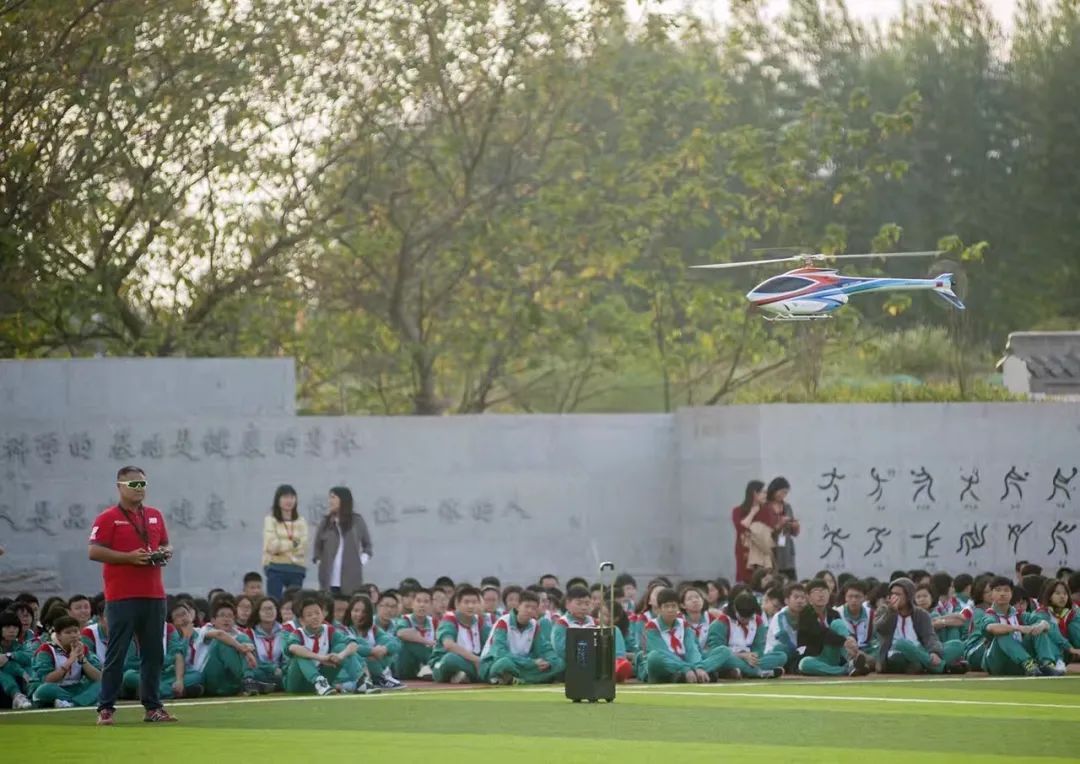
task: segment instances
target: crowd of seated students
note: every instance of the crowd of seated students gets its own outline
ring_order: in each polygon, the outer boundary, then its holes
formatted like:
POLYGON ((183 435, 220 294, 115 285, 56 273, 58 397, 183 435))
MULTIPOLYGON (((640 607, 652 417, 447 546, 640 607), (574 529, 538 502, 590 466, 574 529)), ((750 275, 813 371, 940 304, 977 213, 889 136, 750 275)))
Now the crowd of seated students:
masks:
MULTIPOLYGON (((159 688, 163 699, 263 694, 273 692, 332 694, 389 692, 419 681, 459 683, 536 684, 561 681, 568 628, 615 625, 618 681, 707 683, 727 679, 768 679, 790 674, 813 676, 858 676, 870 673, 933 674, 983 671, 993 675, 1059 676, 1070 662, 1080 662, 1080 575, 1062 567, 1051 579, 1036 565, 1021 563, 1013 576, 931 573, 920 570, 893 572, 888 582, 822 571, 808 580, 790 581, 774 571, 755 570, 749 583, 731 586, 727 580, 673 582, 662 576, 648 582, 640 592, 632 575, 617 576, 613 592, 580 578, 568 579, 564 592, 557 577, 545 574, 536 584, 503 586, 495 577, 484 578, 478 587, 441 577, 429 588, 411 577, 384 591, 371 583, 349 595, 286 588, 281 601, 264 595, 261 575, 249 572, 238 595, 215 588, 204 598, 181 593, 170 596, 162 638, 167 653, 159 688)), ((30 593, 0 600, 0 708, 94 706, 109 636, 102 596, 51 597, 42 604, 30 593)), ((133 640, 127 654, 123 693, 135 699, 139 685, 139 644, 133 640)))

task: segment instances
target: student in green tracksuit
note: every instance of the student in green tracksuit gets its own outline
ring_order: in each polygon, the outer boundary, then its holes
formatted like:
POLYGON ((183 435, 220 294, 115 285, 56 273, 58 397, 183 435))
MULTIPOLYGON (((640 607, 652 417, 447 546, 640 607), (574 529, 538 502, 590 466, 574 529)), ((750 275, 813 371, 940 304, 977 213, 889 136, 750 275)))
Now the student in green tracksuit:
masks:
POLYGON ((279 608, 273 599, 261 595, 254 601, 252 623, 249 632, 255 647, 257 663, 255 677, 257 681, 272 685, 277 689, 283 689, 285 660, 284 647, 284 628, 279 621, 279 608))
POLYGON ((739 678, 772 678, 782 676, 784 672, 783 666, 787 661, 786 655, 780 652, 766 653, 765 649, 767 625, 755 596, 748 590, 739 593, 727 603, 724 611, 710 624, 705 651, 706 656, 718 650, 729 650, 734 659, 732 668, 737 669, 739 678))
POLYGON ((799 583, 787 584, 784 590, 785 606, 771 618, 767 631, 765 649, 766 653, 784 657, 784 669, 795 672, 800 655, 798 651, 798 624, 801 613, 807 606, 807 593, 805 587, 799 583))
POLYGON ((379 691, 367 681, 363 665, 357 654, 358 647, 356 641, 346 633, 324 622, 328 614, 319 600, 313 597, 305 597, 300 600, 298 609, 301 626, 287 629, 284 643, 288 661, 283 683, 285 691, 291 693, 314 693, 328 695, 338 692, 354 692, 368 694, 379 691))
POLYGON ((660 615, 645 626, 646 652, 643 673, 639 666, 639 678, 650 683, 686 682, 691 683, 709 683, 717 672, 726 672, 734 668, 734 657, 729 650, 725 653, 718 652, 705 658, 701 654, 693 631, 689 629, 680 614, 678 594, 673 590, 665 587, 656 594, 660 615))
POLYGON ((440 621, 436 635, 436 642, 430 661, 434 681, 459 684, 480 681, 480 654, 490 631, 479 617, 481 606, 481 593, 476 587, 465 586, 458 590, 450 604, 451 610, 447 611, 440 621))
POLYGON ((870 672, 866 656, 859 651, 857 641, 852 635, 844 619, 828 605, 831 592, 825 579, 815 578, 807 584, 808 607, 804 608, 800 614, 797 627, 798 645, 802 656, 798 663, 798 669, 801 674, 812 676, 861 676, 870 672))
POLYGON ((873 627, 874 619, 874 611, 866 601, 868 592, 866 583, 853 578, 841 587, 842 602, 838 609, 839 614, 847 625, 851 634, 856 640, 860 651, 866 656, 868 661, 873 662, 872 656, 876 654, 877 650, 876 638, 873 627))
POLYGON ((609 601, 605 600, 601 603, 598 613, 598 621, 601 626, 608 627, 615 626, 615 677, 617 682, 624 682, 636 676, 637 665, 641 657, 638 647, 633 641, 633 635, 630 628, 631 620, 617 599, 614 604, 615 608, 614 620, 611 613, 609 601))
MULTIPOLYGON (((202 678, 200 672, 186 672, 184 664, 184 656, 187 646, 187 642, 171 623, 166 623, 163 641, 163 665, 161 679, 159 685, 159 694, 162 699, 171 699, 175 697, 195 698, 203 695, 202 678)), ((123 696, 133 698, 137 696, 140 680, 141 654, 137 639, 133 639, 125 658, 123 678, 123 696)))
POLYGON ((1032 614, 1018 615, 1011 603, 1013 591, 1012 583, 1007 577, 997 577, 990 582, 992 605, 986 609, 976 626, 976 631, 981 634, 986 644, 982 667, 992 675, 1062 676, 1066 670, 1055 665, 1059 654, 1049 635, 1052 624, 1032 614))
POLYGON ((196 631, 194 627, 195 607, 193 601, 182 598, 174 601, 171 607, 169 622, 172 628, 172 634, 164 663, 162 697, 187 698, 201 697, 205 691, 202 674, 194 668, 196 631), (164 694, 164 681, 169 683, 169 695, 164 694))
POLYGON ((965 673, 969 665, 963 660, 964 646, 958 639, 942 644, 934 630, 930 613, 914 605, 915 585, 909 578, 901 577, 890 583, 888 604, 880 612, 875 623, 875 631, 878 635, 879 647, 877 666, 879 673, 965 673))
POLYGON ((77 620, 69 616, 62 616, 53 621, 54 639, 40 646, 33 658, 32 667, 34 680, 30 691, 34 705, 41 708, 54 706, 58 708, 85 707, 97 705, 100 688, 101 672, 97 657, 88 651, 80 639, 80 628, 77 620))
POLYGON ((434 620, 431 615, 432 595, 429 589, 418 587, 411 589, 412 612, 403 614, 398 622, 397 637, 401 644, 401 649, 397 656, 396 675, 399 679, 430 678, 432 674, 431 668, 428 664, 435 644, 436 629, 434 620))
POLYGON ((1074 660, 1080 657, 1080 607, 1073 604, 1071 592, 1067 582, 1051 579, 1045 584, 1039 599, 1041 605, 1035 613, 1036 617, 1046 620, 1054 627, 1051 632, 1051 636, 1061 649, 1063 660, 1071 656, 1074 660))
POLYGON ((541 684, 553 682, 559 673, 554 661, 554 651, 551 641, 542 639, 541 626, 538 618, 540 606, 539 596, 535 592, 527 591, 522 593, 518 606, 496 620, 481 653, 480 675, 482 680, 495 684, 541 684))
MULTIPOLYGON (((932 600, 928 606, 916 603, 930 612, 935 630, 943 643, 955 640, 962 640, 964 636, 964 630, 967 624, 960 612, 962 605, 954 595, 953 580, 949 573, 939 572, 932 575, 929 586, 929 590, 932 600)), ((918 601, 919 592, 915 593, 918 601)))
POLYGON ((400 689, 406 687, 403 683, 393 677, 392 670, 402 643, 373 622, 374 615, 370 598, 366 595, 355 595, 348 604, 343 627, 347 634, 355 641, 359 658, 364 661, 367 674, 376 687, 387 690, 400 689))
POLYGON ((13 710, 24 710, 34 707, 26 693, 32 678, 33 652, 19 638, 21 627, 18 617, 11 611, 0 612, 0 693, 10 698, 13 710))
POLYGON ((580 586, 574 586, 569 589, 566 596, 566 613, 551 618, 550 627, 550 640, 553 651, 555 670, 560 673, 565 672, 566 660, 566 641, 567 629, 575 627, 592 627, 597 624, 590 614, 592 603, 591 596, 587 588, 580 586))
POLYGON ((233 599, 222 596, 214 599, 212 603, 212 623, 197 629, 194 640, 195 650, 194 666, 203 676, 205 694, 215 696, 227 696, 239 694, 254 695, 272 690, 272 686, 266 688, 254 678, 257 665, 254 644, 246 634, 236 628, 235 621, 236 607, 233 599))

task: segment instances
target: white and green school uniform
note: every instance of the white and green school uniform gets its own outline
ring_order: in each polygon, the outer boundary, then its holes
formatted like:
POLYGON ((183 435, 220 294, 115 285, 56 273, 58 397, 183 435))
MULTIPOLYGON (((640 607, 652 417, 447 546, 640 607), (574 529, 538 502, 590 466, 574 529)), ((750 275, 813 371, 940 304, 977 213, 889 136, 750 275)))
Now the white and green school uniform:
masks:
POLYGON ((519 623, 516 611, 512 611, 498 618, 490 632, 481 653, 480 678, 485 681, 506 677, 512 677, 526 684, 539 684, 553 682, 560 672, 550 639, 546 639, 545 627, 536 619, 531 619, 523 626, 519 623), (540 670, 534 661, 542 659, 550 663, 550 669, 540 670))
POLYGON ((791 664, 799 658, 797 625, 798 617, 785 606, 775 614, 769 624, 766 635, 765 652, 782 654, 785 659, 785 665, 791 664))
MULTIPOLYGON (((430 661, 433 648, 417 643, 398 638, 402 646, 397 656, 396 675, 399 679, 412 679, 417 678, 420 668, 430 661)), ((420 619, 412 614, 407 614, 399 619, 397 630, 414 629, 424 638, 435 641, 436 627, 434 619, 430 616, 420 619)))
POLYGON ((731 668, 737 668, 744 677, 758 678, 771 676, 776 668, 782 668, 787 661, 786 655, 779 651, 769 653, 765 650, 767 623, 762 615, 756 613, 745 624, 722 613, 710 625, 707 637, 705 651, 706 655, 725 650, 731 654, 731 668), (756 668, 737 655, 745 652, 753 653, 760 660, 756 668))
POLYGON ((1080 648, 1080 608, 1070 603, 1065 609, 1055 610, 1045 603, 1034 612, 1035 617, 1048 621, 1061 640, 1056 639, 1052 632, 1051 637, 1063 650, 1063 654, 1068 652, 1068 648, 1080 648))
POLYGON ((372 625, 367 631, 351 628, 347 628, 347 633, 358 645, 357 655, 365 662, 367 671, 372 677, 392 675, 392 668, 395 664, 401 648, 401 642, 377 625, 372 625), (371 657, 371 650, 377 646, 384 646, 387 650, 387 654, 381 658, 371 657))
POLYGON ((875 611, 866 603, 863 603, 857 615, 852 615, 846 604, 836 609, 850 631, 851 636, 855 638, 860 651, 870 654, 877 652, 877 642, 875 633, 873 629, 875 611))
POLYGON ((480 617, 467 618, 455 610, 446 613, 440 621, 436 633, 436 645, 433 649, 430 661, 434 682, 447 682, 459 672, 464 672, 471 682, 481 681, 478 668, 473 662, 447 650, 443 644, 444 640, 450 639, 473 654, 479 656, 487 639, 489 631, 480 617))
MULTIPOLYGON (((175 659, 178 654, 183 655, 187 650, 188 644, 171 623, 166 623, 163 635, 163 657, 162 672, 159 684, 159 694, 162 700, 172 699, 175 695, 173 685, 176 679, 175 659)), ((139 646, 136 639, 133 639, 125 657, 122 685, 124 697, 136 697, 141 678, 140 667, 141 663, 139 646)), ((185 694, 188 689, 202 684, 203 680, 201 673, 195 670, 189 671, 185 669, 183 676, 185 694)))
MULTIPOLYGON (((33 658, 32 667, 33 680, 28 693, 37 708, 51 707, 59 700, 67 701, 79 707, 88 707, 97 705, 101 682, 92 680, 83 674, 83 666, 77 661, 73 663, 58 683, 45 682, 46 675, 62 667, 68 659, 70 653, 54 642, 47 642, 38 648, 33 658)), ((100 670, 100 664, 95 654, 86 654, 86 661, 100 670)))
POLYGON ((9 654, 10 658, 0 669, 0 690, 12 700, 16 695, 26 694, 33 678, 32 669, 34 654, 25 643, 20 642, 16 639, 6 643, 0 643, 0 653, 9 654))
POLYGON ((596 627, 596 622, 589 614, 579 620, 566 613, 553 618, 550 628, 550 639, 555 660, 554 665, 558 668, 559 674, 566 670, 566 646, 567 630, 572 627, 596 627))
POLYGON ((639 646, 644 653, 645 639, 644 631, 648 622, 656 617, 649 609, 641 613, 629 616, 630 624, 630 641, 639 646))
POLYGON ((344 631, 327 624, 323 624, 310 633, 306 628, 285 629, 283 637, 283 647, 287 662, 283 683, 285 691, 291 693, 311 693, 315 691, 314 683, 321 676, 333 683, 344 684, 355 683, 363 672, 363 666, 357 654, 350 655, 338 666, 319 663, 312 659, 291 654, 288 649, 295 644, 321 656, 343 651, 354 639, 344 631))
MULTIPOLYGON (((193 641, 195 652, 193 663, 195 670, 201 673, 206 694, 217 696, 226 696, 238 694, 245 679, 254 679, 255 670, 249 667, 243 655, 234 648, 218 639, 208 636, 210 631, 220 631, 210 623, 196 629, 193 641)), ((235 629, 230 635, 239 643, 251 644, 251 639, 242 631, 235 629)))
MULTIPOLYGON (((962 607, 959 602, 955 597, 948 597, 938 601, 930 611, 931 616, 935 618, 958 614, 962 607)), ((963 636, 963 629, 959 626, 951 626, 936 629, 936 633, 943 644, 948 641, 957 640, 961 640, 963 636)))
POLYGON ((255 670, 255 677, 257 681, 275 685, 280 690, 283 686, 283 681, 285 664, 284 645, 285 630, 280 623, 275 622, 268 633, 258 624, 250 630, 250 635, 255 646, 258 664, 255 670))
POLYGON ((1032 625, 1040 620, 1032 614, 1019 615, 1013 606, 1003 613, 991 606, 984 611, 975 628, 982 637, 985 647, 982 666, 990 675, 1020 675, 1037 673, 1039 666, 1055 665, 1059 653, 1047 632, 1037 635, 1025 635, 1015 632, 992 636, 987 630, 989 626, 996 624, 1007 624, 1015 626, 1032 625))
MULTIPOLYGON (((638 680, 654 683, 677 682, 684 678, 685 672, 701 668, 711 672, 716 668, 708 668, 702 657, 693 631, 687 628, 684 619, 679 615, 671 625, 664 623, 661 617, 650 621, 645 626, 646 651, 645 660, 638 665, 638 680)), ((731 658, 729 650, 726 656, 720 656, 726 659, 731 658)))
POLYGON ((710 626, 713 619, 706 609, 700 614, 699 618, 696 622, 692 620, 688 613, 684 611, 683 615, 687 628, 691 631, 698 642, 699 650, 704 654, 710 626))

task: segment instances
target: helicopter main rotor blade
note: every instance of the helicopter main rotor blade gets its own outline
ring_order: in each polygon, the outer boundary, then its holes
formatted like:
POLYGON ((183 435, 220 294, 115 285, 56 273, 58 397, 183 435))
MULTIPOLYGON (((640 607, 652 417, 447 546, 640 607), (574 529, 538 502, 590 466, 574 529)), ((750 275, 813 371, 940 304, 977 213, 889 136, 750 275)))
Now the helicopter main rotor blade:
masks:
POLYGON ((794 256, 791 257, 750 261, 696 265, 690 266, 690 268, 697 269, 720 269, 755 266, 768 264, 790 262, 797 262, 805 259, 805 256, 794 256))
POLYGON ((879 253, 868 253, 852 254, 830 255, 815 255, 810 257, 829 259, 868 259, 881 258, 904 257, 929 257, 944 254, 939 250, 932 251, 899 252, 879 253))

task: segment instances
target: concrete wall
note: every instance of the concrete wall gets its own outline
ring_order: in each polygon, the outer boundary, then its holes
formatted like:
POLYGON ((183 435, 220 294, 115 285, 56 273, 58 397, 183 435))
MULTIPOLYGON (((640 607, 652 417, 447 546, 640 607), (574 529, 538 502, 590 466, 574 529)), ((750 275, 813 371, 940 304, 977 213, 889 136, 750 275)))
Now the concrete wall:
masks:
POLYGON ((324 513, 327 488, 339 484, 351 487, 375 539, 368 579, 388 585, 407 575, 478 580, 485 573, 524 583, 547 571, 592 576, 599 556, 639 575, 731 575, 733 542, 731 512, 749 479, 785 475, 794 486, 790 499, 804 527, 797 546, 800 574, 824 567, 885 575, 898 566, 959 570, 1008 569, 1018 557, 1053 565, 1080 562, 1080 409, 1069 404, 740 406, 688 409, 668 415, 485 416, 430 418, 333 418, 292 416, 293 376, 291 361, 95 359, 91 361, 0 363, 0 547, 0 591, 98 591, 101 571, 86 559, 86 538, 93 516, 115 500, 114 473, 121 463, 141 464, 150 478, 149 502, 164 511, 178 552, 165 577, 170 590, 237 586, 244 571, 258 568, 261 526, 276 485, 287 481, 298 489, 303 514, 314 522, 324 513))

